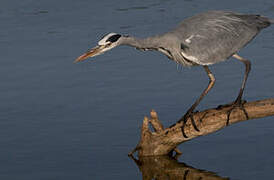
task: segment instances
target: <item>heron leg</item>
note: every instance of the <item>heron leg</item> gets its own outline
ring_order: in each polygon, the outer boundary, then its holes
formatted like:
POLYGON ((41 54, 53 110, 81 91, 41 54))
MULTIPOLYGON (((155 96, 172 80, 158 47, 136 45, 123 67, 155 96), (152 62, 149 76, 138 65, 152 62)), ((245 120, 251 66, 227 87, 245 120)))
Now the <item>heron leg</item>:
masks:
POLYGON ((200 131, 199 130, 197 127, 193 118, 193 112, 194 110, 198 105, 203 98, 209 91, 214 85, 215 81, 214 75, 212 73, 209 69, 208 66, 203 66, 209 78, 209 82, 208 86, 204 90, 200 96, 188 110, 185 114, 179 121, 179 122, 183 121, 183 124, 181 128, 183 136, 186 138, 188 138, 187 137, 184 131, 184 127, 188 119, 189 118, 190 118, 193 126, 196 131, 200 131))
POLYGON ((229 123, 230 115, 233 110, 234 109, 238 107, 239 108, 243 111, 247 119, 249 119, 248 115, 244 107, 244 103, 247 102, 242 100, 242 96, 244 91, 247 79, 251 68, 251 64, 249 60, 243 58, 237 54, 235 54, 232 56, 238 60, 239 60, 245 64, 245 72, 243 81, 237 98, 236 99, 232 104, 232 107, 228 110, 227 115, 227 123, 225 124, 229 125, 229 123))

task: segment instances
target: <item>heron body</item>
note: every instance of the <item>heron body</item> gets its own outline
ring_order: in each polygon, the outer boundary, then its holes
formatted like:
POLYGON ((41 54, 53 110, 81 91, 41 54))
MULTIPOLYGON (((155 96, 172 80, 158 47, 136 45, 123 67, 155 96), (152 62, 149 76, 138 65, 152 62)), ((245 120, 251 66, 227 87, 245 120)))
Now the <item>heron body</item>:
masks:
MULTIPOLYGON (((242 108, 248 119, 248 116, 243 107, 242 96, 250 68, 250 61, 241 57, 237 53, 240 49, 250 42, 262 29, 271 25, 274 22, 268 18, 259 15, 243 14, 226 11, 208 11, 185 19, 176 27, 170 31, 163 34, 141 39, 129 36, 125 36, 115 33, 111 33, 105 36, 98 42, 98 46, 77 58, 76 62, 101 54, 108 50, 120 45, 128 45, 144 51, 151 50, 156 50, 166 55, 170 59, 184 66, 203 66, 210 80, 209 84, 200 96, 190 108, 181 120, 185 122, 190 117, 196 107, 202 99, 214 85, 215 79, 208 66, 225 60, 232 56, 245 64, 246 69, 244 78, 238 97, 232 105, 231 109, 228 113, 228 119, 233 108, 238 107, 242 108)), ((198 130, 193 121, 192 123, 197 131, 198 130)), ((182 128, 183 135, 187 137, 184 133, 182 128)))
POLYGON ((120 44, 133 46, 145 50, 157 50, 163 53, 176 62, 185 66, 202 65, 210 65, 225 60, 238 51, 256 36, 260 31, 262 29, 270 25, 270 22, 267 18, 256 15, 244 15, 230 12, 218 11, 211 11, 203 13, 185 19, 179 26, 169 32, 144 39, 139 39, 131 37, 122 37, 120 44))

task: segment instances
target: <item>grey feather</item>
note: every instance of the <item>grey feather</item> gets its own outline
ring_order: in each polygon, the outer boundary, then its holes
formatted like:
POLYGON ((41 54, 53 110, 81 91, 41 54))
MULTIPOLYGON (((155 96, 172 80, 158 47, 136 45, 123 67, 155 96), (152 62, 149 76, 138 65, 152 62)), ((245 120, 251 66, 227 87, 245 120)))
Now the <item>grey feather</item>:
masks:
POLYGON ((185 66, 202 65, 211 65, 225 60, 237 52, 255 37, 260 31, 260 30, 269 26, 271 22, 268 18, 257 15, 247 15, 225 11, 211 11, 203 13, 185 19, 179 26, 167 33, 144 39, 138 39, 131 37, 125 37, 121 38, 120 45, 130 45, 143 50, 157 50, 165 54, 169 58, 185 66))
POLYGON ((230 12, 218 11, 212 11, 203 13, 186 19, 176 28, 172 31, 166 34, 175 36, 183 42, 180 42, 185 44, 190 48, 182 49, 182 53, 187 57, 193 57, 190 60, 200 65, 208 65, 216 63, 222 61, 226 59, 238 51, 256 36, 261 29, 266 27, 270 24, 267 18, 254 15, 243 15, 235 13, 230 12), (193 37, 187 41, 189 37, 193 37))

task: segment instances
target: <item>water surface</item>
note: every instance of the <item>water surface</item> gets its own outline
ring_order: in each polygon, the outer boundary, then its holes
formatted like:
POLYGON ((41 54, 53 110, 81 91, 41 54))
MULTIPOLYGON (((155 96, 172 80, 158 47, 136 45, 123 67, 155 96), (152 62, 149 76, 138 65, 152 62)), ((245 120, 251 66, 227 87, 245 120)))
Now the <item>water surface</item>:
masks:
MULTIPOLYGON (((148 114, 152 108, 156 110, 165 126, 172 124, 182 115, 207 84, 208 78, 201 67, 177 69, 176 64, 157 52, 140 52, 128 47, 120 47, 84 63, 72 64, 75 58, 96 44, 101 36, 110 32, 115 32, 143 37, 168 31, 183 19, 196 13, 213 9, 224 9, 247 13, 257 13, 274 18, 274 0, 264 0, 259 2, 254 0, 209 1, 187 0, 183 1, 167 0, 129 1, 123 0, 109 1, 105 0, 95 1, 50 0, 46 1, 38 0, 12 1, 2 0, 0 4, 0 63, 1 79, 0 94, 0 178, 8 180, 29 179, 141 179, 142 175, 134 161, 127 157, 127 153, 135 146, 139 139, 139 132, 143 117, 148 114)), ((273 167, 274 163, 273 116, 233 125, 219 132, 186 143, 178 147, 185 153, 178 160, 194 168, 206 170, 217 174, 220 178, 227 177, 234 179, 272 179, 274 175, 273 167)), ((274 60, 273 62, 274 39, 273 26, 262 32, 253 42, 239 53, 252 61, 252 69, 244 96, 248 100, 255 100, 273 97, 274 60)), ((210 67, 217 78, 216 85, 200 105, 199 110, 230 102, 236 97, 243 75, 244 66, 233 59, 210 67)))

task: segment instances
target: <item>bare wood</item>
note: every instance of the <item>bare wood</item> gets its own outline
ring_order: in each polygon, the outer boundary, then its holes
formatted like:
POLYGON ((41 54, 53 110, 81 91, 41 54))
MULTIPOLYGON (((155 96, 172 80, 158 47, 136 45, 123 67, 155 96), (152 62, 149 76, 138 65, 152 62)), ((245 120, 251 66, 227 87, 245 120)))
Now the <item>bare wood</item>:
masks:
MULTIPOLYGON (((199 136, 203 136, 217 131, 221 129, 226 127, 227 116, 227 112, 231 107, 224 107, 219 109, 210 109, 200 112, 195 113, 193 117, 197 126, 200 131, 199 132, 194 129, 190 121, 188 120, 185 126, 184 130, 188 138, 185 138, 182 133, 181 129, 183 122, 178 122, 171 127, 164 129, 158 118, 157 113, 154 111, 151 112, 151 117, 150 119, 146 117, 144 119, 141 133, 141 137, 140 141, 135 149, 130 154, 135 153, 133 152, 138 151, 139 156, 147 156, 166 155, 173 151, 178 145, 182 143, 190 140, 199 136), (155 131, 151 132, 149 128, 149 123, 151 124, 155 131)), ((230 116, 230 124, 257 118, 260 118, 274 115, 274 98, 272 99, 268 99, 245 103, 244 107, 249 116, 249 119, 247 119, 244 113, 241 109, 235 108, 230 116)))
MULTIPOLYGON (((159 133, 164 131, 164 126, 163 126, 158 118, 158 116, 156 112, 154 111, 156 110, 152 110, 150 114, 151 117, 150 122, 152 124, 152 128, 153 127, 155 132, 159 133)), ((174 151, 178 154, 182 154, 180 150, 177 148, 175 148, 174 151)))

